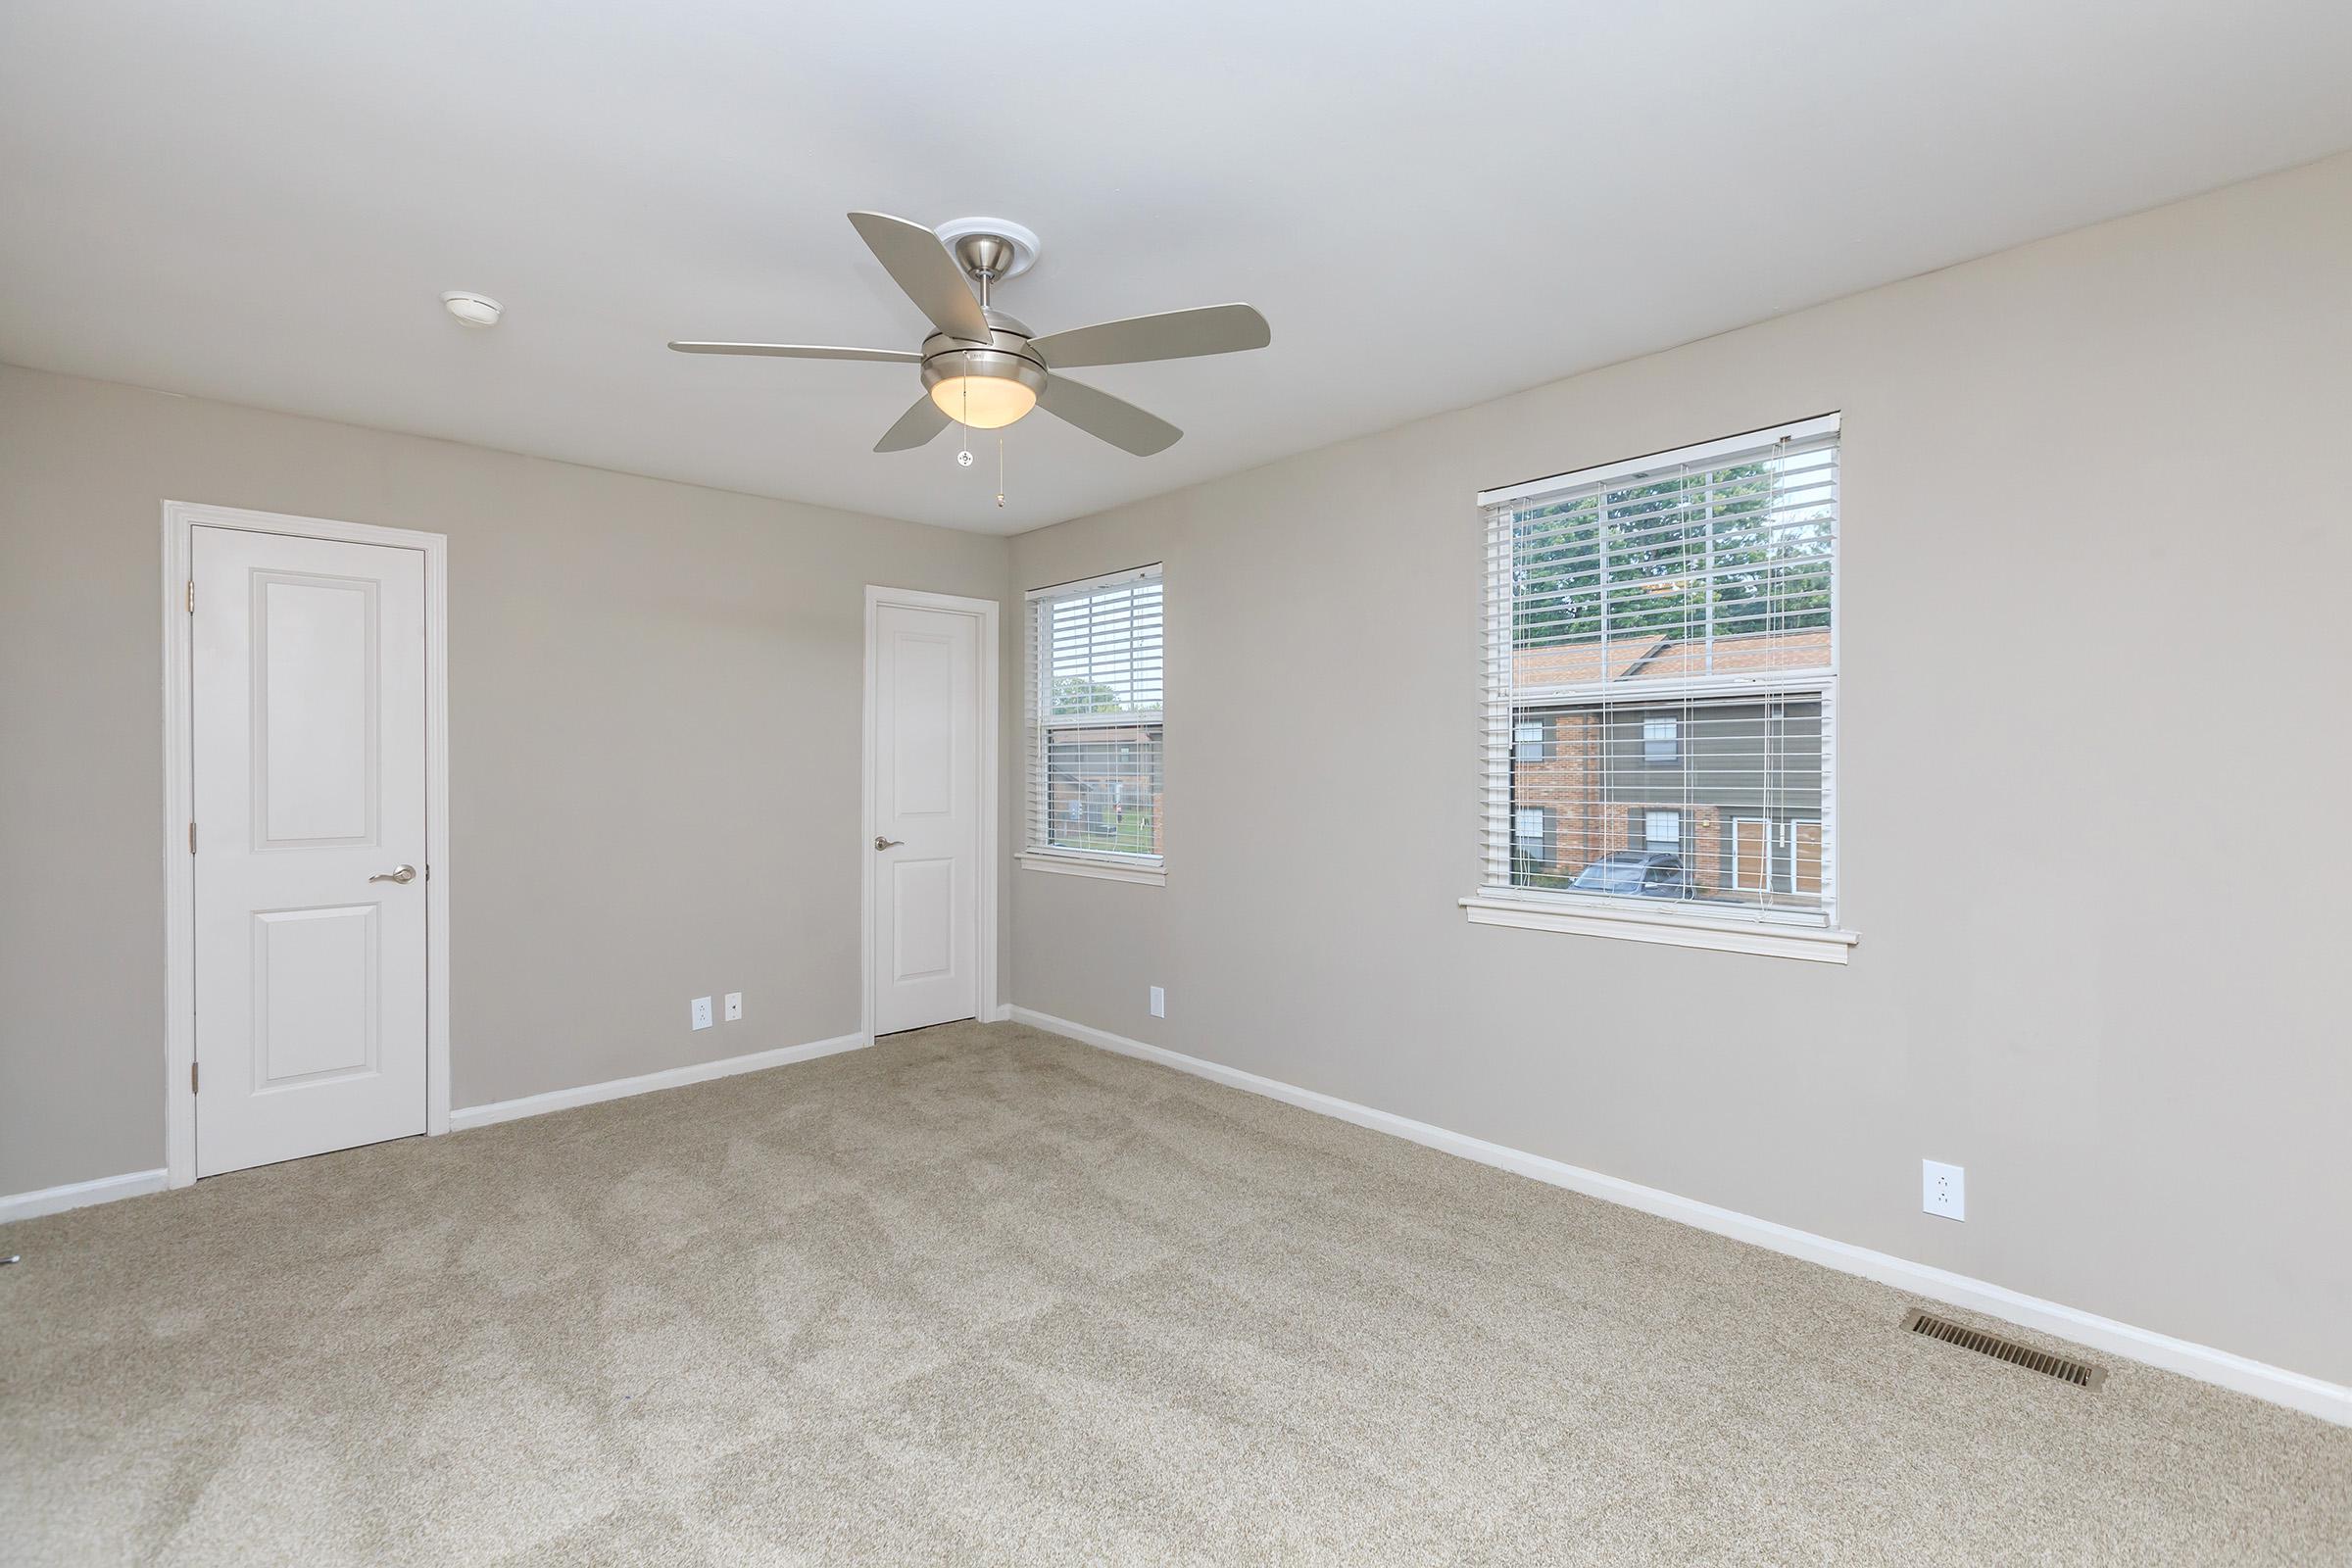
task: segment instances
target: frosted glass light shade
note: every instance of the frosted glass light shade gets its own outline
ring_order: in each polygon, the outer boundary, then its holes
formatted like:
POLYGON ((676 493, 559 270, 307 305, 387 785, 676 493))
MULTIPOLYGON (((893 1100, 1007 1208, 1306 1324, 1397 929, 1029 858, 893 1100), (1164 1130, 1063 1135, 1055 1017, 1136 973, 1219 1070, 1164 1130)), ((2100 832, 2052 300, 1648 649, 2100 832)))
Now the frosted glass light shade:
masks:
POLYGON ((930 395, 936 406, 951 418, 974 428, 991 429, 1009 425, 1027 415, 1037 404, 1037 393, 1018 380, 989 376, 957 376, 942 379, 930 388, 930 395))

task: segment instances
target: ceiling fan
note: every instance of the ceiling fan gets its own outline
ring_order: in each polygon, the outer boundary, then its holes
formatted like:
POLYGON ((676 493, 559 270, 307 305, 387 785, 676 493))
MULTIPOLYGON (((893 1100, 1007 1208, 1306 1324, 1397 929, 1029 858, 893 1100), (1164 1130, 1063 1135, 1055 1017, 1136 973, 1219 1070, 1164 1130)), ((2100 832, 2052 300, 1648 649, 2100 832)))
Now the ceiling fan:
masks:
POLYGON ((1163 452, 1183 431, 1142 409, 1060 374, 1064 368, 1159 361, 1258 349, 1271 342, 1264 317, 1248 304, 1228 304, 1125 318, 1041 336, 989 303, 992 285, 1024 271, 1038 253, 1034 234, 1003 220, 960 220, 936 231, 905 219, 858 211, 848 218, 882 266, 936 329, 915 352, 892 349, 785 344, 674 341, 668 347, 680 352, 919 365, 925 392, 875 444, 876 453, 922 447, 953 422, 983 430, 1009 425, 1037 407, 1136 457, 1163 452))

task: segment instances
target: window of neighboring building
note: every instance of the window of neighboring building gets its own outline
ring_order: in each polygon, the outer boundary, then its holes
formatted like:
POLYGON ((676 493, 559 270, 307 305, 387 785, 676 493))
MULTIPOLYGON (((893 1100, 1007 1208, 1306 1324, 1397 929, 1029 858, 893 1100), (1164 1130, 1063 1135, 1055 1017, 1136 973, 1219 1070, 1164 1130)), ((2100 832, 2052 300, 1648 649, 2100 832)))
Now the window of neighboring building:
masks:
POLYGON ((1028 844, 1020 859, 1025 866, 1156 882, 1162 874, 1161 826, 1164 698, 1161 570, 1156 564, 1091 580, 1031 591, 1027 614, 1028 844))
POLYGON ((1835 415, 1482 495, 1489 537, 1485 878, 1469 905, 1474 918, 1588 931, 1597 916, 1774 933, 1749 949, 1841 958, 1851 936, 1836 930, 1835 741, 1838 420, 1835 415), (1522 853, 1530 811, 1545 813, 1549 859, 1522 853), (1663 853, 1680 858, 1675 874, 1645 880, 1643 861, 1663 853))
POLYGON ((1547 808, 1517 808, 1514 823, 1514 856, 1532 865, 1549 865, 1552 861, 1552 822, 1554 813, 1547 808))
POLYGON ((1644 851, 1654 854, 1679 854, 1682 846, 1681 813, 1675 810, 1648 810, 1643 813, 1643 825, 1644 851))

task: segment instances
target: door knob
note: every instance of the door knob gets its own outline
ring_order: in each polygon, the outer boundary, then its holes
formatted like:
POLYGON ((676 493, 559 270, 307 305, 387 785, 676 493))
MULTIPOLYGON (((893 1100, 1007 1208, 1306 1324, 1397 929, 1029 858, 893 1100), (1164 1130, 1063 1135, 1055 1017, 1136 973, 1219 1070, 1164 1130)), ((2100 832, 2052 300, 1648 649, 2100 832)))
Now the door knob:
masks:
POLYGON ((887 838, 881 835, 877 835, 874 840, 874 847, 877 852, 884 851, 890 848, 903 846, 904 842, 887 838))
POLYGON ((414 866, 404 864, 389 872, 374 875, 368 879, 370 883, 387 881, 401 884, 405 884, 413 880, 416 873, 414 866))

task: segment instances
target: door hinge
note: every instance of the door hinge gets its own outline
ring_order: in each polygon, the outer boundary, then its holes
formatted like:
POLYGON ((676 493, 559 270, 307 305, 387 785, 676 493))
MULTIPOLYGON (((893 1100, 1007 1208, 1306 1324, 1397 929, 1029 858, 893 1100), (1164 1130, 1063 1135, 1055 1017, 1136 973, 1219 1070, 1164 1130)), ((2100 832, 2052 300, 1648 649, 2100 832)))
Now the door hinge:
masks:
POLYGON ((199 1063, 192 1059, 190 1070, 190 1087, 192 1096, 199 1092, 199 1063))
POLYGON ((188 825, 188 852, 193 857, 197 852, 197 826, 192 820, 188 825))
POLYGON ((192 614, 194 611, 194 582, 191 578, 186 581, 185 592, 185 601, 187 612, 192 614))

